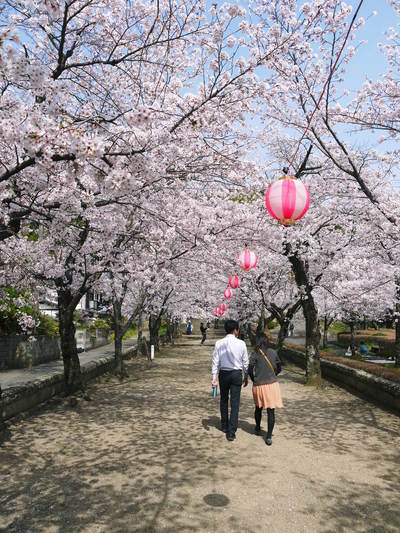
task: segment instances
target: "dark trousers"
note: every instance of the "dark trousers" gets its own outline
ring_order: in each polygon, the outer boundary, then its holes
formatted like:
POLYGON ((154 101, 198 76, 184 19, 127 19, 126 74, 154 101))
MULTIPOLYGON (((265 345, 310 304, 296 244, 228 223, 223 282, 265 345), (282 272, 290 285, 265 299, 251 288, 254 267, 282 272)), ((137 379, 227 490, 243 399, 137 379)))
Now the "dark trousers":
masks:
POLYGON ((234 435, 236 432, 238 425, 238 419, 242 379, 242 370, 221 370, 219 373, 220 397, 220 402, 221 422, 222 428, 227 428, 229 434, 234 435), (228 416, 228 404, 229 394, 230 396, 230 416, 228 416))
POLYGON ((203 344, 205 342, 206 338, 206 332, 204 332, 203 334, 202 332, 202 337, 201 344, 203 344))

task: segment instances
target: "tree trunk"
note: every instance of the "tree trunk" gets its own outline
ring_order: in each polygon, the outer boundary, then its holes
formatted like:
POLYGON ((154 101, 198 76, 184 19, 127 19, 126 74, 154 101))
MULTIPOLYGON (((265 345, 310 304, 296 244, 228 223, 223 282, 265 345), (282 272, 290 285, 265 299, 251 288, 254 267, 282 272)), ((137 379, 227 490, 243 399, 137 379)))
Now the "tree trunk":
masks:
POLYGON ((265 313, 264 306, 262 306, 262 308, 260 316, 258 320, 256 331, 256 335, 257 339, 258 339, 264 335, 265 325, 265 313))
POLYGON ((115 369, 116 373, 119 377, 121 379, 127 375, 125 367, 123 360, 122 351, 123 333, 124 335, 122 324, 122 300, 115 300, 113 303, 113 311, 114 333, 115 362, 115 369))
POLYGON ((320 363, 320 355, 319 351, 320 341, 320 333, 318 316, 318 312, 311 294, 302 304, 306 327, 306 377, 308 385, 319 385, 322 383, 320 363))
POLYGON ((324 316, 324 320, 323 339, 322 346, 325 350, 328 346, 328 335, 329 321, 326 315, 324 316))
POLYGON ((363 330, 366 330, 368 326, 367 321, 367 319, 365 315, 363 318, 363 330))
POLYGON ((167 337, 171 345, 174 345, 174 333, 173 320, 170 319, 172 318, 168 316, 167 319, 167 337))
POLYGON ((353 321, 349 323, 350 329, 350 345, 352 356, 355 357, 356 355, 356 351, 355 334, 356 330, 355 329, 355 321, 354 323, 353 321))
POLYGON ((251 345, 254 347, 256 343, 256 335, 253 330, 249 321, 247 324, 247 332, 251 345))
POLYGON ((59 324, 60 342, 64 368, 64 378, 68 395, 78 388, 83 389, 81 371, 75 336, 75 327, 73 318, 73 314, 75 309, 74 299, 69 289, 61 288, 57 290, 58 300, 59 324))
POLYGON ((150 342, 150 346, 154 344, 154 347, 155 351, 159 351, 159 329, 161 325, 161 315, 155 315, 151 314, 149 318, 149 322, 150 342))
POLYGON ((286 338, 288 334, 289 322, 287 319, 283 319, 285 320, 279 322, 280 326, 279 333, 278 332, 277 348, 278 354, 281 355, 281 351, 283 347, 285 339, 286 338))
POLYGON ((396 304, 395 308, 396 312, 395 323, 395 366, 400 368, 400 279, 396 279, 396 304))
POLYGON ((319 350, 321 333, 319 327, 318 311, 312 294, 313 286, 308 278, 307 265, 303 259, 296 253, 290 256, 290 249, 288 256, 295 278, 297 286, 302 289, 305 293, 302 298, 301 303, 305 320, 306 330, 306 379, 307 385, 322 385, 320 361, 320 354, 319 350))
POLYGON ((179 321, 176 317, 173 322, 173 336, 174 338, 178 338, 179 336, 179 321))

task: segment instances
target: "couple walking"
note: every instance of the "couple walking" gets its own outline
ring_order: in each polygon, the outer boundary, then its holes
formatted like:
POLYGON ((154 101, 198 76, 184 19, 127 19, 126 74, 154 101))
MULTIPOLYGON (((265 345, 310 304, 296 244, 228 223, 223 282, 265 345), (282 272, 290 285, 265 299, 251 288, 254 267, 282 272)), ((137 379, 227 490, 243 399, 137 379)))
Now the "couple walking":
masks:
POLYGON ((276 377, 281 369, 281 363, 276 351, 268 347, 268 340, 266 336, 262 337, 256 344, 255 350, 251 356, 249 362, 246 345, 243 341, 237 338, 239 333, 239 325, 237 321, 227 320, 225 324, 225 330, 227 335, 216 343, 212 360, 212 387, 216 387, 219 380, 220 394, 221 428, 227 435, 228 441, 233 441, 237 432, 240 397, 242 384, 246 387, 248 383, 248 374, 253 382, 253 397, 255 405, 255 431, 256 435, 261 435, 261 427, 262 409, 266 407, 268 424, 266 439, 266 445, 272 445, 272 434, 275 422, 275 408, 283 407, 282 403, 279 384, 276 377), (228 403, 230 393, 230 418, 228 414, 228 403))

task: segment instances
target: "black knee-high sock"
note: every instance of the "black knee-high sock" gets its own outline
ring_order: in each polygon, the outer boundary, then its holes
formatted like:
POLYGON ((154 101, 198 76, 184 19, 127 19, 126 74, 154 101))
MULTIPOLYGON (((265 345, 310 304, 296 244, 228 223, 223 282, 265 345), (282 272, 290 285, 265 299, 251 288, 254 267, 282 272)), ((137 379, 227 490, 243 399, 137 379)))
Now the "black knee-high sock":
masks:
POLYGON ((259 427, 260 427, 262 415, 262 408, 258 407, 255 407, 254 415, 255 419, 256 426, 259 427))
POLYGON ((275 410, 270 408, 267 409, 268 424, 267 437, 270 438, 271 438, 275 422, 275 410))

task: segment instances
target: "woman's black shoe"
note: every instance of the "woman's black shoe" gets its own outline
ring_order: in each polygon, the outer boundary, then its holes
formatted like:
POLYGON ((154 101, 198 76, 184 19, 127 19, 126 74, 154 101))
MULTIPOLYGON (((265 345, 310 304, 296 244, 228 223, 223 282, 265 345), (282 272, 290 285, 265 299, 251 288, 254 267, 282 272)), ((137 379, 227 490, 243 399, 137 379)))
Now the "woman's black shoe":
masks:
POLYGON ((236 438, 234 434, 228 434, 227 436, 227 440, 231 442, 235 440, 235 438, 236 438))

